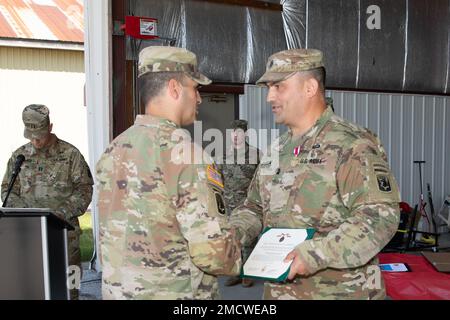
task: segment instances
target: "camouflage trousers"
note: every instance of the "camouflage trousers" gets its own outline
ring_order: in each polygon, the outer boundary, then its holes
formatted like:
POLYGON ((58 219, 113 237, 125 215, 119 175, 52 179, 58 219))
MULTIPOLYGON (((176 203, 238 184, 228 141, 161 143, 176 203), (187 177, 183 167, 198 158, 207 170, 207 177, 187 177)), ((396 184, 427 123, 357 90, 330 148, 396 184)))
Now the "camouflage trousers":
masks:
MULTIPOLYGON (((81 282, 82 274, 81 256, 80 245, 80 240, 81 230, 77 227, 76 230, 68 232, 68 261, 69 266, 78 266, 80 269, 80 280, 81 282)), ((70 292, 70 300, 78 300, 79 296, 79 289, 71 289, 70 292)))
POLYGON ((255 240, 251 245, 247 246, 243 246, 241 250, 242 250, 242 263, 244 264, 250 255, 253 250, 255 246, 257 241, 255 240))

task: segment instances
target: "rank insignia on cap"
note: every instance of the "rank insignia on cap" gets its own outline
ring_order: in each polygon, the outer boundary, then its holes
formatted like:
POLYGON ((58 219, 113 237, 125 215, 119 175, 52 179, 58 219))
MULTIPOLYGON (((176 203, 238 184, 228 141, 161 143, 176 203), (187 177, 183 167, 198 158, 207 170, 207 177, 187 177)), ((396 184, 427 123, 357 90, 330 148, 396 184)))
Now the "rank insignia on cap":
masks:
POLYGON ((221 175, 212 165, 208 165, 207 168, 207 179, 213 184, 222 188, 224 187, 224 186, 221 175))
POLYGON ((377 179, 379 190, 383 192, 391 192, 392 190, 390 182, 389 177, 385 175, 377 175, 377 179))

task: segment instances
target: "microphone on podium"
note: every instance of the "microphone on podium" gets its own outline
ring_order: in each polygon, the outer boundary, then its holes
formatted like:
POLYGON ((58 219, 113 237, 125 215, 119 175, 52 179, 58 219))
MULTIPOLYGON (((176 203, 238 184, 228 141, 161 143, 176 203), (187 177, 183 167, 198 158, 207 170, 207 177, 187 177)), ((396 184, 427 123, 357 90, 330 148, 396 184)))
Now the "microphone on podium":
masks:
POLYGON ((6 207, 7 201, 9 197, 11 191, 14 185, 15 181, 17 177, 20 172, 21 168, 22 165, 25 160, 25 156, 21 154, 17 156, 12 173, 11 179, 9 183, 7 193, 4 201, 2 207, 6 207))

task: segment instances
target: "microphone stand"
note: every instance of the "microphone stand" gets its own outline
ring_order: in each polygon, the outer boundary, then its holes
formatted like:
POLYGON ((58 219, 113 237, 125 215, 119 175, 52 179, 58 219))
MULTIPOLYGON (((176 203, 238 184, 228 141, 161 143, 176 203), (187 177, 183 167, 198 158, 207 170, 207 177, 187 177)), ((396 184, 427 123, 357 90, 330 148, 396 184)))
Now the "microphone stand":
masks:
MULTIPOLYGON (((11 180, 8 186, 7 193, 4 201, 2 207, 6 207, 7 201, 9 197, 15 182, 17 177, 21 170, 21 167, 19 167, 12 175, 11 180)), ((0 218, 1 216, 3 214, 0 214, 0 218)))

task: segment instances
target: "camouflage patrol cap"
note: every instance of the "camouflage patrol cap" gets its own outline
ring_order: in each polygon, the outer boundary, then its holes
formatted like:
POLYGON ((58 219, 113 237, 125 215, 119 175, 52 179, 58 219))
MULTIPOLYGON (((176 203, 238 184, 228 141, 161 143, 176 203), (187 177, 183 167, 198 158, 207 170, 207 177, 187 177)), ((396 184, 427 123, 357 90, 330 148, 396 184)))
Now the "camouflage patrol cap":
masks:
POLYGON ((255 83, 260 84, 264 84, 268 82, 276 82, 284 80, 295 74, 297 72, 302 71, 306 71, 321 67, 324 67, 323 60, 323 55, 321 51, 316 49, 292 49, 275 53, 268 58, 265 74, 255 83))
POLYGON ((44 136, 48 133, 48 128, 50 124, 49 113, 49 109, 45 105, 33 104, 25 107, 22 113, 22 117, 25 127, 24 133, 24 137, 28 139, 32 139, 34 138, 38 139, 44 136))
POLYGON ((197 59, 195 54, 183 48, 162 46, 151 46, 143 49, 139 55, 139 64, 138 77, 139 77, 150 72, 183 72, 193 80, 203 85, 207 85, 213 82, 200 72, 197 67, 197 59))
POLYGON ((244 132, 247 131, 248 127, 248 122, 245 120, 241 120, 241 119, 239 120, 233 120, 230 124, 231 128, 235 130, 238 129, 242 129, 244 132))

